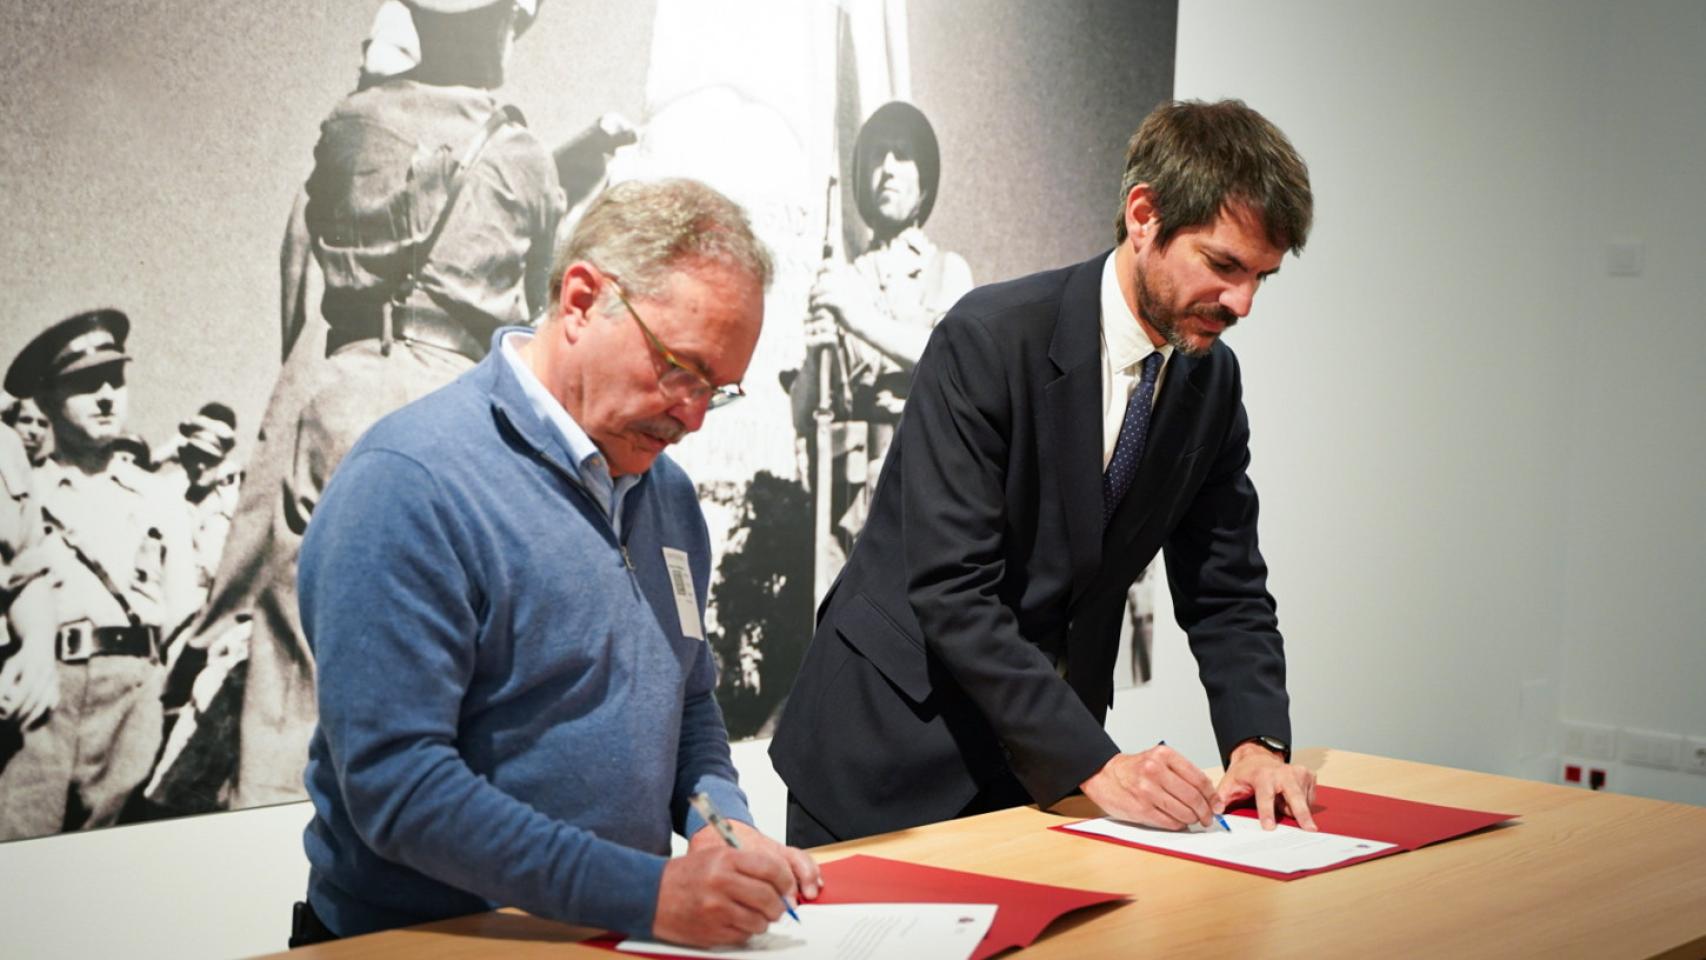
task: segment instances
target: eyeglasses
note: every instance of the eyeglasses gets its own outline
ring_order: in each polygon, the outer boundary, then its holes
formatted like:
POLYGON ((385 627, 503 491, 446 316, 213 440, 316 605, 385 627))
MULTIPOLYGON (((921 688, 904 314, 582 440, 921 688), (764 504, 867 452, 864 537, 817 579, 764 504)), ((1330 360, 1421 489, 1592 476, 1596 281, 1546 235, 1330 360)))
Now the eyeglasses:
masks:
POLYGON ((667 367, 657 382, 666 396, 677 402, 696 401, 707 398, 707 410, 716 410, 746 395, 739 383, 717 386, 701 373, 681 361, 666 347, 646 324, 626 297, 619 282, 606 273, 619 299, 643 332, 652 348, 664 361, 667 367))

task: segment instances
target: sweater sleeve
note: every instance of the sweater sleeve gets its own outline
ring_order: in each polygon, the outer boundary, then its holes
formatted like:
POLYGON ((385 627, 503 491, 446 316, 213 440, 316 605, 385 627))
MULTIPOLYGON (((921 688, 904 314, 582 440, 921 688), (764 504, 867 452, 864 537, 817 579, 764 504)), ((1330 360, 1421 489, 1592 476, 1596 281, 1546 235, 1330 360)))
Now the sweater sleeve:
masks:
MULTIPOLYGON (((677 757, 677 778, 671 806, 673 826, 682 836, 690 838, 707 824, 687 802, 691 795, 700 791, 709 794, 714 805, 726 818, 752 824, 753 819, 732 762, 725 722, 715 698, 717 671, 708 643, 698 643, 693 664, 688 673, 677 757)), ((690 560, 701 624, 703 620, 709 585, 710 557, 708 533, 689 482, 686 508, 699 520, 690 560)))
POLYGON ((494 903, 512 905, 542 916, 649 937, 665 858, 614 843, 540 812, 470 770, 458 748, 459 711, 475 668, 478 590, 458 543, 456 511, 421 464, 394 452, 359 449, 342 463, 307 532, 299 569, 302 619, 318 665, 319 722, 335 777, 337 797, 362 841, 380 856, 494 903))

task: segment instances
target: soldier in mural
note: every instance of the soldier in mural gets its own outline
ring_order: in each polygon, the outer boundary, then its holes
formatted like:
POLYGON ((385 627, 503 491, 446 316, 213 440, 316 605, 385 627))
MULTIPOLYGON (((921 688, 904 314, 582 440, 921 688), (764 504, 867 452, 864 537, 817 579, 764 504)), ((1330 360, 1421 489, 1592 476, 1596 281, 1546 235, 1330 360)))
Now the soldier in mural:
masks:
POLYGON ((60 828, 51 811, 37 811, 32 804, 12 799, 15 786, 19 791, 32 789, 38 777, 30 758, 18 759, 26 732, 33 730, 58 703, 58 679, 54 651, 56 628, 38 546, 42 536, 39 504, 32 478, 32 468, 23 442, 8 431, 0 431, 0 631, 0 755, 0 840, 20 838, 60 828))
POLYGON ((38 467, 47 460, 52 448, 50 425, 35 400, 27 398, 13 398, 8 394, 4 403, 0 408, 0 421, 11 427, 22 444, 28 464, 32 467, 38 467))
MULTIPOLYGON (((79 314, 47 328, 22 350, 5 374, 8 393, 37 399, 54 432, 54 454, 34 475, 44 536, 39 549, 40 579, 52 595, 57 703, 32 725, 20 725, 0 779, 0 800, 9 837, 90 828, 118 823, 153 764, 162 739, 161 695, 167 641, 195 611, 193 559, 184 517, 162 495, 158 480, 117 451, 129 414, 125 345, 131 325, 124 313, 108 309, 79 314)), ((40 645, 26 643, 30 652, 46 653, 40 645)))
POLYGON ((796 427, 807 446, 812 464, 828 455, 834 464, 832 487, 813 495, 828 496, 835 529, 829 539, 816 545, 818 564, 828 564, 831 579, 865 520, 870 497, 904 403, 910 374, 936 321, 974 284, 965 259, 934 244, 922 231, 937 197, 940 180, 940 148, 925 114, 910 103, 895 100, 877 109, 861 128, 853 149, 853 187, 858 211, 872 233, 868 248, 848 265, 828 265, 811 288, 804 363, 790 388, 796 427), (827 433, 829 450, 820 447, 818 424, 827 413, 834 421, 827 433))
POLYGON ((160 472, 180 494, 192 534, 199 592, 203 600, 211 587, 235 510, 242 477, 242 465, 234 454, 237 438, 236 412, 223 403, 211 402, 201 406, 196 415, 178 424, 179 442, 160 467, 160 472))
MULTIPOLYGON (((274 405, 303 396, 302 378, 312 385, 293 419, 269 409, 265 433, 239 505, 230 544, 191 646, 198 651, 217 649, 248 630, 248 662, 237 734, 234 806, 300 798, 307 741, 315 719, 313 666, 296 611, 295 569, 300 540, 330 473, 358 436, 379 417, 451 380, 483 357, 495 327, 528 322, 545 304, 552 243, 565 204, 552 156, 528 130, 519 111, 497 98, 512 44, 527 30, 538 8, 533 0, 412 0, 406 24, 391 18, 375 26, 381 53, 366 60, 361 84, 324 121, 300 211, 302 234, 323 283, 318 309, 328 327, 322 363, 287 364, 274 393, 274 405)), ((191 768, 167 771, 150 792, 166 805, 195 809, 206 805, 185 795, 182 782, 223 786, 224 772, 191 768)), ((306 316, 308 284, 288 274, 309 264, 287 241, 284 253, 287 345, 306 345, 290 315, 306 316)), ((185 744, 167 759, 229 760, 228 755, 185 744)), ((193 656, 180 672, 194 672, 193 656)))

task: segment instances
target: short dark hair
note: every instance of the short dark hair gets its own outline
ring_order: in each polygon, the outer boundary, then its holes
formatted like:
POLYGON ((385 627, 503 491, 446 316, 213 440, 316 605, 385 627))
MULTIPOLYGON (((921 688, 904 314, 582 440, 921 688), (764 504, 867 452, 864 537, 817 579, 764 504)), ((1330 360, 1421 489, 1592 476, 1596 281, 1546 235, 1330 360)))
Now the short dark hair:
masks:
POLYGON ((1116 229, 1117 242, 1124 242, 1127 234, 1124 219, 1126 199, 1135 185, 1148 184, 1160 222, 1159 243, 1164 247, 1180 229, 1211 223, 1228 203, 1244 203, 1259 215, 1270 243, 1297 253, 1303 248, 1312 222, 1312 196, 1306 164, 1283 133, 1263 116, 1238 99, 1214 101, 1173 101, 1161 104, 1144 120, 1128 144, 1116 229))

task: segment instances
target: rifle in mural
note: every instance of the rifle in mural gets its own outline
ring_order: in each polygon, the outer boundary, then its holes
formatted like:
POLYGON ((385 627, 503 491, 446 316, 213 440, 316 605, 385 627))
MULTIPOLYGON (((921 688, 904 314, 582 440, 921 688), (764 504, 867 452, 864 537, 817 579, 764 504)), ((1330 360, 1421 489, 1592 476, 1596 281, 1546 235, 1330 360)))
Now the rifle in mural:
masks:
MULTIPOLYGON (((814 411, 815 441, 812 483, 814 502, 814 571, 813 604, 815 610, 829 590, 837 571, 833 566, 832 538, 834 534, 833 497, 834 453, 834 404, 832 394, 832 366, 839 360, 840 352, 833 343, 818 346, 817 364, 818 386, 814 411)), ((839 259, 840 203, 836 191, 839 179, 832 173, 827 178, 825 196, 825 228, 821 254, 823 267, 827 267, 839 259)))

